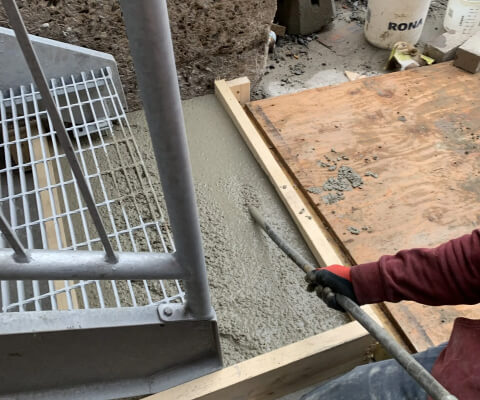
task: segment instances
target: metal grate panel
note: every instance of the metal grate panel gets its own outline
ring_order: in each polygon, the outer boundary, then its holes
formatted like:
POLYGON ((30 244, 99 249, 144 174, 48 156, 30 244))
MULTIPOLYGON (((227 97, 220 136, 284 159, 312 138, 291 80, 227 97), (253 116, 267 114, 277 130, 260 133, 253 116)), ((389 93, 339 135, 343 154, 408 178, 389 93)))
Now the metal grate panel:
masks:
MULTIPOLYGON (((151 181, 112 80, 112 71, 108 68, 50 80, 51 92, 64 120, 85 176, 114 249, 120 251, 174 252, 174 247, 156 190, 151 181)), ((0 208, 27 249, 46 249, 103 250, 102 246, 65 156, 56 140, 53 127, 46 111, 41 105, 39 93, 32 84, 0 93, 0 122, 2 133, 0 140, 0 159, 4 160, 4 165, 0 165, 0 208)), ((184 293, 178 281, 0 281, 2 312, 86 308, 133 307, 166 302, 184 302, 184 293)), ((6 242, 0 233, 0 247, 6 247, 6 242)))

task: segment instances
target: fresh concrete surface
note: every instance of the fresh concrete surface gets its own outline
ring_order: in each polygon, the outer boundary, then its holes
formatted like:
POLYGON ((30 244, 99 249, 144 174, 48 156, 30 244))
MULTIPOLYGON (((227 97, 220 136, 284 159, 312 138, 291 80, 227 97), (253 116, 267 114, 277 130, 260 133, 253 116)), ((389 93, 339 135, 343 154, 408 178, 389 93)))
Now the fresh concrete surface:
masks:
MULTIPOLYGON (((212 94, 185 101, 183 105, 200 216, 212 301, 218 317, 221 343, 225 365, 230 365, 300 340, 340 325, 347 321, 345 316, 328 308, 315 296, 306 292, 302 272, 270 240, 252 221, 247 210, 248 205, 258 206, 262 213, 295 248, 311 260, 311 256, 295 226, 268 179, 253 157, 224 110, 212 94)), ((129 120, 142 154, 154 181, 154 186, 160 190, 154 157, 143 112, 129 113, 129 120)))
MULTIPOLYGON (((302 272, 253 224, 246 207, 251 204, 259 207, 264 215, 296 249, 313 260, 295 226, 268 179, 255 160, 225 112, 212 94, 183 102, 186 125, 201 222, 212 300, 218 319, 225 365, 230 365, 313 335, 347 322, 346 317, 325 307, 321 301, 306 291, 302 272)), ((332 28, 336 27, 344 33, 340 39, 330 39, 334 45, 329 49, 316 40, 310 43, 307 54, 299 52, 306 47, 297 43, 289 43, 284 50, 300 56, 299 60, 292 58, 276 63, 272 54, 270 62, 276 66, 260 83, 264 93, 269 96, 343 82, 347 80, 343 73, 347 70, 369 75, 382 73, 388 51, 377 49, 365 42, 362 29, 354 22, 337 19, 332 28), (292 74, 292 69, 299 61, 305 64, 305 72, 299 75, 292 74), (292 82, 282 85, 284 76, 289 76, 292 82)), ((129 120, 148 169, 154 180, 154 187, 161 191, 147 127, 143 113, 139 111, 129 114, 129 120)), ((442 18, 433 12, 427 21, 421 41, 427 41, 439 34, 442 18)))

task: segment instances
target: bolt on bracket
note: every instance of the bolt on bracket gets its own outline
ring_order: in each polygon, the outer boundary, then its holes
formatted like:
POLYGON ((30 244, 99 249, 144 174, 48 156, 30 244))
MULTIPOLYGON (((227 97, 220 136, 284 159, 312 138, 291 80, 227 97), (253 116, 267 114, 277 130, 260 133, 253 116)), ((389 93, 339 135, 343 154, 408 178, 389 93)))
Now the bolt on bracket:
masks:
MULTIPOLYGON (((160 320, 162 324, 171 322, 192 321, 197 321, 198 319, 193 317, 188 311, 185 304, 171 303, 165 304, 160 304, 157 309, 160 320)), ((212 318, 206 319, 207 320, 216 320, 216 314, 214 314, 212 318)))

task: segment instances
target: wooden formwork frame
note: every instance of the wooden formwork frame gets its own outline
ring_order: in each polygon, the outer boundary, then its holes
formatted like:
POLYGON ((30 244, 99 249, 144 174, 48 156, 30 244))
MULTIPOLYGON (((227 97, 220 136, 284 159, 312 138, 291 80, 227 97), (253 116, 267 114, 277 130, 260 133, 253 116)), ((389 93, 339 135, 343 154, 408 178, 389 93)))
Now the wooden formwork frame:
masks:
MULTIPOLYGON (((276 399, 348 371, 354 367, 367 362, 367 355, 374 348, 375 340, 356 322, 351 322, 344 325, 229 367, 146 398, 150 400, 226 400, 254 399, 259 400, 276 399)), ((230 81, 220 80, 215 82, 215 94, 241 135, 259 164, 267 175, 292 217, 315 258, 320 265, 343 264, 347 266, 348 262, 331 238, 316 214, 274 156, 261 134, 247 115, 243 107, 250 99, 250 81, 243 77, 230 81)), ((405 347, 405 342, 378 306, 363 306, 363 308, 397 339, 405 347)), ((382 358, 382 354, 378 349, 373 351, 382 358)))
MULTIPOLYGON (((40 192, 40 198, 43 217, 48 218, 61 212, 59 190, 58 188, 51 188, 54 204, 51 204, 47 189, 40 192)), ((56 168, 53 161, 51 160, 47 162, 48 168, 42 163, 36 163, 34 167, 38 178, 39 187, 44 187, 48 186, 48 182, 58 182, 58 178, 55 173, 56 168)), ((44 158, 50 158, 52 154, 51 145, 46 138, 41 137, 33 141, 33 156, 34 160, 40 160, 44 158)), ((58 250, 59 246, 56 235, 55 228, 55 221, 49 220, 45 222, 45 228, 47 239, 48 250, 58 250)), ((58 310, 69 310, 66 292, 60 292, 55 297, 58 310)), ((66 223, 62 217, 58 222, 59 233, 62 246, 67 246, 67 242, 64 225, 66 223)), ((70 291, 73 309, 78 309, 79 307, 77 295, 75 289, 70 291)), ((65 282, 56 280, 54 283, 55 290, 61 290, 65 288, 65 282)), ((72 286, 74 282, 68 280, 68 285, 72 286)))

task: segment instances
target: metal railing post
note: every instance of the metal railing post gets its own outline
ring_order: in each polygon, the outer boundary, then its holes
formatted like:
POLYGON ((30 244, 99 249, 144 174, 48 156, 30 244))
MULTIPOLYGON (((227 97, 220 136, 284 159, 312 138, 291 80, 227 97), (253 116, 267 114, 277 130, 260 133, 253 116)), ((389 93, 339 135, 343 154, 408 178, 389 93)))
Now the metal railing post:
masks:
POLYGON ((176 248, 176 256, 180 265, 187 270, 188 276, 185 285, 187 296, 187 310, 195 319, 208 319, 213 316, 213 310, 211 306, 195 196, 187 143, 179 88, 168 16, 166 0, 120 0, 135 68, 161 180, 176 248))

